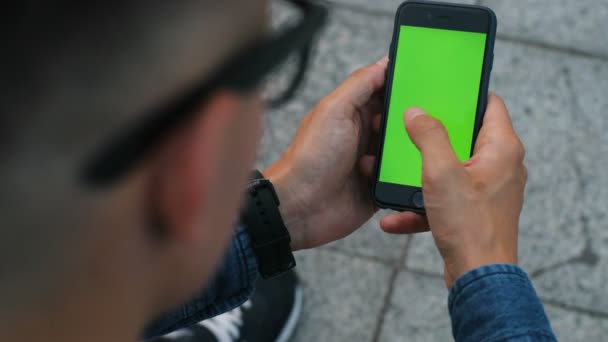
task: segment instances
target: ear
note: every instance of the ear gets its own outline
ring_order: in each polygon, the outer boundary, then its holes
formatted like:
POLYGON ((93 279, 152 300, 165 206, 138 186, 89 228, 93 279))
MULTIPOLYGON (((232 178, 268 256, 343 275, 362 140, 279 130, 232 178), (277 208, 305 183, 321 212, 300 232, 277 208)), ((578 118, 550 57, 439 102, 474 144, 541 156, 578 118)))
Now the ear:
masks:
POLYGON ((158 216, 162 220, 164 237, 186 241, 191 241, 197 239, 200 232, 200 225, 207 199, 206 194, 212 180, 217 179, 215 166, 221 152, 218 147, 230 124, 238 116, 239 99, 235 94, 221 92, 211 98, 200 110, 196 118, 177 129, 167 141, 154 162, 152 180, 149 186, 154 187, 150 193, 154 193, 156 198, 151 198, 147 200, 156 202, 154 206, 158 216))

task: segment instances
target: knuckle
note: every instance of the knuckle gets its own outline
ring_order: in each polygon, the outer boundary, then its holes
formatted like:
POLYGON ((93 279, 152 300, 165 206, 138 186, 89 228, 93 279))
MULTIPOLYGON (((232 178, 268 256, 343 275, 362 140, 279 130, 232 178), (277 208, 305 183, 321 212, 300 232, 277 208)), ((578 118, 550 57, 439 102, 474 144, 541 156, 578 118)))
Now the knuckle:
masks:
POLYGON ((520 139, 516 138, 513 144, 512 145, 512 149, 511 154, 512 152, 513 157, 518 164, 522 164, 525 158, 526 154, 525 146, 523 144, 520 139))
POLYGON ((451 179, 456 172, 456 168, 450 165, 435 165, 434 167, 423 170, 423 183, 434 184, 439 184, 443 183, 447 179, 451 179))
POLYGON ((426 170, 423 174, 423 182, 425 186, 435 184, 439 182, 441 180, 442 176, 441 172, 440 172, 436 169, 432 169, 430 170, 426 170))
POLYGON ((526 149, 523 143, 518 138, 517 149, 517 155, 522 162, 525 159, 526 155, 526 149))

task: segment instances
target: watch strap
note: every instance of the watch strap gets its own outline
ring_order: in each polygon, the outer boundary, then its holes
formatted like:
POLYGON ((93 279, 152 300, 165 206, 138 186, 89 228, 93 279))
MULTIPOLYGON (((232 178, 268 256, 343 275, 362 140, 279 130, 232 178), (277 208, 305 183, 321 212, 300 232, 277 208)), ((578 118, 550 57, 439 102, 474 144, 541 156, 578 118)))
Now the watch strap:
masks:
POLYGON ((258 269, 263 278, 269 278, 280 274, 295 267, 295 260, 292 253, 290 244, 291 240, 289 233, 284 223, 279 210, 280 202, 272 184, 269 180, 263 178, 263 175, 257 170, 254 176, 258 179, 254 179, 249 183, 248 192, 248 198, 242 216, 242 220, 245 224, 251 240, 253 251, 258 262, 258 269))

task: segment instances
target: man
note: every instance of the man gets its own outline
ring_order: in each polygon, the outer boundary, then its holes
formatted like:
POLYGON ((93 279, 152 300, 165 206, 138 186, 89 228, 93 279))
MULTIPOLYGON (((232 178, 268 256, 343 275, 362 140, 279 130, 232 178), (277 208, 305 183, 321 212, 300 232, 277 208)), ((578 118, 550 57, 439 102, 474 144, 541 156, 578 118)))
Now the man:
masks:
MULTIPOLYGON (((271 276, 289 268, 290 251, 263 248, 263 235, 253 219, 232 229, 255 157, 255 147, 260 135, 263 102, 254 87, 271 61, 289 48, 295 50, 311 42, 306 33, 322 19, 323 10, 300 2, 306 14, 298 29, 266 44, 266 1, 103 2, 100 6, 67 0, 50 2, 26 1, 6 11, 4 24, 13 28, 3 59, 2 142, 2 226, 0 240, 0 333, 6 341, 136 341, 147 331, 147 337, 167 333, 234 308, 250 297, 258 271, 271 276), (288 261, 277 266, 269 255, 288 261)), ((463 164, 456 159, 441 124, 414 107, 405 114, 405 128, 423 155, 426 218, 412 213, 398 213, 383 218, 381 228, 390 233, 432 232, 445 263, 446 284, 450 289, 450 310, 456 340, 554 339, 547 318, 527 276, 517 266, 517 227, 526 177, 521 144, 513 131, 505 106, 497 96, 491 96, 473 159, 463 164)), ((357 71, 306 116, 291 146, 279 160, 261 174, 273 184, 281 204, 259 200, 264 209, 280 211, 281 221, 266 224, 273 234, 287 227, 293 251, 316 247, 349 235, 375 212, 369 190, 373 161, 372 127, 377 125, 387 59, 357 71)), ((256 187, 247 196, 259 195, 270 188, 256 187)))

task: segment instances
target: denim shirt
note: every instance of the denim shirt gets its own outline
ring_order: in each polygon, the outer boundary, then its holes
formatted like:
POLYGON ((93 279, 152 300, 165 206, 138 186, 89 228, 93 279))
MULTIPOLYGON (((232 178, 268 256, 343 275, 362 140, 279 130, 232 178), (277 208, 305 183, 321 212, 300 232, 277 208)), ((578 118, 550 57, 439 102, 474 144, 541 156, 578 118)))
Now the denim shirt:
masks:
POLYGON ((494 264, 480 267, 468 272, 459 278, 450 289, 448 305, 452 323, 452 330, 455 341, 556 341, 542 304, 527 274, 519 267, 509 264, 494 264))
POLYGON ((207 318, 213 317, 236 308, 247 300, 253 292, 255 283, 258 277, 257 262, 253 253, 249 237, 244 228, 240 225, 235 231, 234 236, 221 264, 212 280, 195 296, 188 302, 177 308, 173 311, 162 316, 149 325, 144 334, 144 338, 149 338, 165 334, 191 325, 207 318))
MULTIPOLYGON (((452 324, 454 341, 556 341, 543 307, 526 273, 517 266, 508 264, 494 264, 480 267, 465 274, 456 280, 449 292, 448 306, 452 324)), ((247 300, 254 290, 254 285, 258 276, 257 265, 248 235, 243 227, 239 227, 226 254, 222 265, 208 286, 190 301, 174 311, 163 316, 149 326, 144 336, 148 338, 168 333, 231 310, 247 300)))

